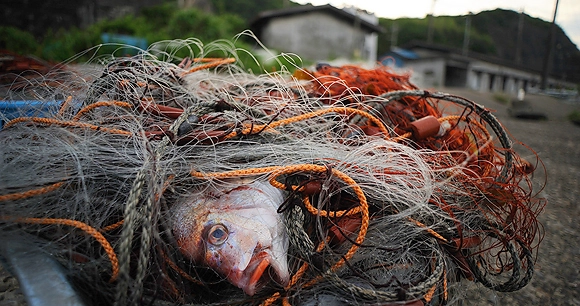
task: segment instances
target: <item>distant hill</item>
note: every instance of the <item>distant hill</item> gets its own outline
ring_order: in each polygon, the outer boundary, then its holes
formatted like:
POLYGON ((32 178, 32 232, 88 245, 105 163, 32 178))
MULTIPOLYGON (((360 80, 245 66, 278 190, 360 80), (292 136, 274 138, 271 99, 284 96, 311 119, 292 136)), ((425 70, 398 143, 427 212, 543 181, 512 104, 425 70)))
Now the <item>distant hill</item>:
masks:
MULTIPOLYGON (((471 16, 470 51, 495 57, 516 63, 518 28, 520 13, 509 10, 497 9, 490 11, 484 11, 471 16)), ((541 71, 548 41, 550 26, 549 22, 523 14, 523 22, 520 61, 521 65, 537 71, 541 71)), ((396 20, 386 19, 379 19, 380 24, 386 29, 386 33, 379 34, 379 55, 387 52, 391 45, 393 37, 397 37, 396 46, 402 46, 416 40, 427 41, 428 25, 428 19, 401 18, 396 20), (393 30, 397 31, 398 35, 394 36, 393 30)), ((551 75, 558 78, 576 82, 580 82, 580 52, 577 47, 566 35, 561 28, 557 25, 554 40, 554 47, 552 52, 551 75)), ((433 30, 432 43, 460 49, 463 45, 466 16, 435 16, 433 20, 433 30)))

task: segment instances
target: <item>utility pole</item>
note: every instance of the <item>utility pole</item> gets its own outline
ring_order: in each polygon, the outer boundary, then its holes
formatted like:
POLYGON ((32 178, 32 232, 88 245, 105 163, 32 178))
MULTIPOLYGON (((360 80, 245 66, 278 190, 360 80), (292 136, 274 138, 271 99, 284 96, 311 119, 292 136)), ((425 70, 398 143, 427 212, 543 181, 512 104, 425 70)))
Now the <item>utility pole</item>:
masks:
POLYGON ((432 44, 433 42, 433 30, 434 8, 436 1, 437 0, 433 0, 432 3, 430 14, 428 16, 428 25, 427 42, 428 44, 432 44))
POLYGON ((559 0, 556 1, 553 18, 550 28, 548 36, 548 43, 545 57, 544 58, 542 73, 541 78, 541 84, 540 88, 543 90, 547 89, 548 78, 550 67, 551 58, 554 41, 555 28, 556 22, 555 24, 557 12, 559 0))
POLYGON ((470 11, 466 17, 465 29, 464 34, 463 47, 462 54, 465 56, 467 56, 469 47, 470 36, 471 18, 472 14, 470 11))
POLYGON ((520 13, 519 18, 517 33, 517 37, 515 59, 516 64, 521 64, 522 62, 522 54, 523 33, 524 19, 524 15, 523 8, 520 13))
POLYGON ((391 49, 397 47, 398 33, 399 30, 398 25, 396 21, 393 21, 393 22, 391 26, 391 49))
POLYGON ((364 38, 363 37, 363 42, 361 43, 359 35, 361 31, 360 32, 361 26, 361 17, 358 15, 362 12, 360 12, 355 7, 354 12, 354 31, 352 41, 353 45, 352 47, 353 53, 351 54, 353 58, 358 59, 356 58, 360 58, 362 51, 364 42, 364 38))

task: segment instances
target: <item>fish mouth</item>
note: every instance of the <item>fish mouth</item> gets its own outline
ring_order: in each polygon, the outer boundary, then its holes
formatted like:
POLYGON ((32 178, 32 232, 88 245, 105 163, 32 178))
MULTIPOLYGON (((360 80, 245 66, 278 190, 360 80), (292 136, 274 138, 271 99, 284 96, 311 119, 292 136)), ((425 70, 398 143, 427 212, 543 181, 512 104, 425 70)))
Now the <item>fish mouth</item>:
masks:
POLYGON ((261 251, 252 258, 246 269, 245 269, 238 285, 247 295, 251 296, 264 287, 273 281, 280 285, 284 286, 288 284, 289 280, 289 274, 287 270, 283 269, 279 263, 266 251, 261 251))

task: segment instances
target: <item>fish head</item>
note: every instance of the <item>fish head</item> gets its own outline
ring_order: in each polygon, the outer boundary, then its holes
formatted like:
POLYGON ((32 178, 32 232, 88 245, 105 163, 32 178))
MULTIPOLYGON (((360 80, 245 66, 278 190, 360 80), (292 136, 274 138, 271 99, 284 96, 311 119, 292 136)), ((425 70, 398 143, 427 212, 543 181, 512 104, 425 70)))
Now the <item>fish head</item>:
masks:
POLYGON ((179 205, 174 211, 174 219, 173 231, 180 251, 197 264, 208 266, 250 296, 272 281, 284 286, 290 281, 287 260, 288 240, 284 224, 276 210, 283 201, 283 195, 281 191, 266 183, 257 182, 252 184, 242 185, 227 191, 222 189, 197 193, 179 205))

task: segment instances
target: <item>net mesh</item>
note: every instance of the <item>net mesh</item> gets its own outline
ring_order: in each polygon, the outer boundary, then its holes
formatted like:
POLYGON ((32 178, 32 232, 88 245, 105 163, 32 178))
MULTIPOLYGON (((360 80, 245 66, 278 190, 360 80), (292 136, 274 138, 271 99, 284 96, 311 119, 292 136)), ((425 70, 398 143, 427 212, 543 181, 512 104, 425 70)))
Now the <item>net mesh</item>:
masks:
POLYGON ((100 56, 81 66, 64 64, 42 75, 15 75, 1 90, 6 106, 15 106, 18 100, 31 100, 13 116, 3 111, 0 135, 0 227, 3 235, 36 235, 46 242, 45 247, 66 267, 79 290, 98 301, 120 305, 146 303, 232 304, 315 303, 375 304, 400 301, 442 304, 455 300, 453 288, 461 285, 461 280, 475 280, 496 291, 516 291, 528 283, 533 273, 535 251, 543 234, 536 218, 545 204, 530 180, 532 165, 517 154, 509 135, 487 108, 461 97, 421 90, 410 83, 408 75, 395 74, 386 67, 368 68, 321 65, 312 70, 298 68, 292 75, 286 68, 276 73, 253 75, 234 63, 241 51, 226 41, 204 45, 195 39, 159 43, 133 57, 100 56), (191 195, 240 177, 267 181, 285 191, 286 201, 280 206, 289 239, 288 260, 292 279, 285 289, 272 284, 250 298, 211 269, 194 263, 179 251, 172 232, 171 207, 191 195), (426 137, 416 123, 427 117, 439 124, 426 137), (187 57, 178 57, 178 50, 190 52, 187 57))

